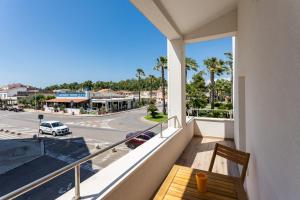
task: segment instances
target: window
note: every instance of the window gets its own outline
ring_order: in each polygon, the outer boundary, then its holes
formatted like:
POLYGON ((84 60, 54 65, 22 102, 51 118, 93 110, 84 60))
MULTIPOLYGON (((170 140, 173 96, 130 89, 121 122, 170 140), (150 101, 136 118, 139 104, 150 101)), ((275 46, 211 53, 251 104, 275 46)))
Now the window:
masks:
POLYGON ((54 122, 56 123, 52 123, 52 127, 57 127, 62 126, 64 125, 60 122, 54 122))
POLYGON ((150 138, 146 135, 141 135, 137 137, 137 138, 145 140, 149 140, 150 138))

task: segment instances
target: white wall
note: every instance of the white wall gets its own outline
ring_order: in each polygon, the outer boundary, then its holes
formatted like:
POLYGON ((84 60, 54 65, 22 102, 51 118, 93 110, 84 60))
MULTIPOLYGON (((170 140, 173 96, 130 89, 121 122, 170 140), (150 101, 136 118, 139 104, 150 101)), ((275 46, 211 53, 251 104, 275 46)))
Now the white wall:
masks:
POLYGON ((246 150, 251 153, 249 167, 249 175, 246 179, 248 194, 250 199, 257 200, 280 200, 285 199, 289 200, 300 199, 300 95, 299 89, 300 81, 300 0, 249 0, 247 1, 239 1, 238 12, 238 21, 237 48, 238 52, 237 59, 237 66, 239 69, 239 76, 245 76, 245 104, 246 150))
POLYGON ((27 88, 25 87, 21 87, 17 88, 13 88, 8 90, 7 93, 7 97, 11 97, 17 95, 18 92, 23 92, 27 91, 27 88))
POLYGON ((194 133, 196 136, 207 137, 211 137, 224 138, 233 139, 234 137, 234 120, 230 119, 223 119, 211 118, 197 117, 196 119, 195 117, 194 133))
MULTIPOLYGON (((163 133, 163 139, 158 135, 139 147, 125 155, 97 173, 81 183, 81 198, 86 199, 129 200, 143 200, 150 199, 157 190, 182 152, 189 143, 193 136, 194 121, 190 120, 184 129, 168 128, 163 133)), ((59 200, 71 199, 74 195, 74 188, 58 198, 59 200)))

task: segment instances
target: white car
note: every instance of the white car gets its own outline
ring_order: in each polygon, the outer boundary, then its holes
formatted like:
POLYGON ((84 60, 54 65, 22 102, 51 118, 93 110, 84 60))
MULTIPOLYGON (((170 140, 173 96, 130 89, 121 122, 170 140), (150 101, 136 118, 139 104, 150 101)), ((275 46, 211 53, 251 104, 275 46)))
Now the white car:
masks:
POLYGON ((62 123, 58 121, 43 121, 40 125, 39 132, 40 134, 44 134, 44 133, 48 134, 52 134, 54 136, 66 134, 70 133, 68 126, 67 126, 62 123))

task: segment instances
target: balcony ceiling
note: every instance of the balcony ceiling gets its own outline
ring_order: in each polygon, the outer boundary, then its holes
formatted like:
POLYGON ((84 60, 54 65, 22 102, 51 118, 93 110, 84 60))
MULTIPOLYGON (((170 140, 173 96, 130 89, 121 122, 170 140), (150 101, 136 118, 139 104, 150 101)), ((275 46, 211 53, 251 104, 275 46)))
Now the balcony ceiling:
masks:
POLYGON ((215 35, 220 35, 236 32, 237 4, 237 0, 131 0, 132 3, 169 39, 175 39, 182 38, 189 42, 190 42, 215 35))

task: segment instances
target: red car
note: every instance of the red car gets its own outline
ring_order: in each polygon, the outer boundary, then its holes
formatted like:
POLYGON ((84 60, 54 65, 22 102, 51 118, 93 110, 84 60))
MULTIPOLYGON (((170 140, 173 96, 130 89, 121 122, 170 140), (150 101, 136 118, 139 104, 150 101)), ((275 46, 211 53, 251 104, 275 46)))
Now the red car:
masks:
MULTIPOLYGON (((155 133, 151 131, 146 131, 148 132, 143 133, 140 135, 130 140, 125 143, 126 144, 128 148, 133 149, 134 149, 140 145, 144 143, 150 139, 155 136, 155 133)), ((143 132, 141 131, 136 131, 138 132, 133 132, 126 135, 126 138, 132 137, 134 135, 143 132)))

